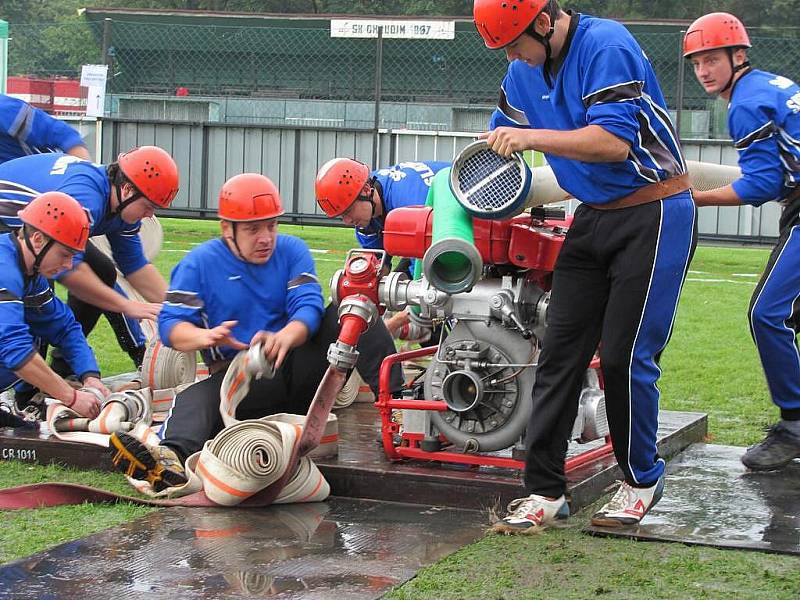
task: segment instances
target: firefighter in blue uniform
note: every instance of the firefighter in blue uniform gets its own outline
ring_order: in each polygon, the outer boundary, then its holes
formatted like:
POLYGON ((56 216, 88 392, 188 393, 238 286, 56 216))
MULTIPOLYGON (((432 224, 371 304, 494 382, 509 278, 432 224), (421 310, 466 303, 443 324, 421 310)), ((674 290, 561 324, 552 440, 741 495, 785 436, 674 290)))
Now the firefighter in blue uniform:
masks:
MULTIPOLYGON (((119 155, 117 161, 107 166, 95 164, 70 155, 55 153, 27 156, 0 164, 0 226, 7 231, 19 227, 20 223, 17 212, 39 193, 50 191, 61 191, 74 197, 91 215, 91 236, 106 235, 115 260, 110 260, 90 242, 83 253, 76 256, 73 269, 59 275, 57 279, 69 289, 68 302, 87 337, 101 314, 105 314, 113 328, 121 347, 129 354, 136 365, 140 365, 143 357, 145 340, 137 320, 145 318, 156 319, 167 287, 165 280, 145 257, 138 234, 141 219, 153 215, 156 209, 169 207, 178 190, 178 171, 173 159, 165 150, 154 146, 144 146, 119 155), (116 285, 115 263, 133 286, 147 301, 140 302, 127 298, 116 285)), ((54 361, 57 372, 68 375, 68 367, 62 360, 54 361)))
POLYGON ((25 101, 0 93, 0 163, 27 155, 50 152, 63 152, 86 160, 90 159, 90 155, 79 133, 66 123, 29 104, 25 101))
POLYGON ((729 102, 728 125, 738 156, 742 176, 730 185, 705 192, 694 192, 697 206, 759 206, 772 200, 782 204, 778 242, 770 256, 765 270, 752 296, 748 314, 751 333, 759 353, 771 397, 780 412, 780 421, 770 428, 765 439, 747 450, 741 459, 745 466, 754 470, 773 470, 784 466, 800 455, 800 365, 796 336, 800 328, 797 299, 800 294, 800 87, 788 78, 751 68, 746 49, 751 46, 746 30, 737 17, 726 13, 711 13, 696 20, 688 29, 684 39, 684 56, 692 62, 697 79, 708 94, 720 96, 729 102))
MULTIPOLYGON (((274 378, 253 380, 249 392, 237 409, 237 418, 241 420, 283 412, 305 414, 327 367, 326 350, 338 335, 337 310, 332 304, 326 310, 311 254, 302 239, 278 233, 278 217, 284 213, 277 187, 266 176, 248 172, 227 180, 220 190, 219 203, 222 237, 200 244, 178 263, 172 272, 169 290, 158 321, 161 342, 180 351, 199 351, 209 368, 211 376, 178 393, 160 431, 161 445, 148 450, 133 436, 115 433, 111 442, 115 465, 122 471, 153 482, 157 491, 184 481, 183 462, 224 427, 219 411, 221 384, 232 358, 249 344, 263 343, 265 355, 278 372, 274 378)), ((384 357, 394 352, 393 341, 380 321, 361 337, 357 369, 377 394, 379 367, 384 357)), ((401 371, 393 370, 394 388, 402 387, 401 371)))
MULTIPOLYGON (((60 401, 82 415, 91 418, 97 417, 100 406, 98 398, 90 392, 75 389, 50 369, 38 352, 38 344, 43 340, 61 347, 65 357, 85 387, 95 388, 107 396, 108 391, 100 380, 97 362, 73 314, 52 291, 47 280, 59 272, 70 268, 75 254, 84 250, 89 234, 89 217, 76 200, 63 193, 49 192, 35 198, 18 215, 24 225, 17 232, 0 234, 0 261, 4 266, 0 273, 0 390, 5 390, 21 380, 41 389, 45 394, 60 401)), ((4 411, 0 411, 0 421, 4 426, 21 424, 4 411)))
POLYGON ((503 155, 530 149, 544 152, 560 186, 581 201, 555 267, 548 320, 533 393, 533 414, 527 430, 525 483, 529 496, 511 502, 508 515, 493 526, 496 532, 520 534, 568 515, 564 467, 567 445, 586 368, 599 343, 605 386, 605 400, 614 451, 625 478, 616 495, 591 518, 594 524, 613 526, 636 524, 662 496, 664 464, 657 451, 659 357, 669 338, 680 292, 696 241, 695 214, 684 159, 651 64, 629 32, 617 22, 562 11, 555 0, 474 0, 475 24, 487 47, 504 50, 510 62, 486 139, 492 149, 503 155))
POLYGON ((371 172, 365 164, 349 158, 334 158, 323 165, 318 172, 315 185, 316 201, 329 218, 341 218, 344 223, 355 227, 357 240, 362 248, 383 249, 383 228, 386 215, 392 210, 399 207, 424 205, 434 176, 439 171, 448 166, 447 162, 430 161, 406 162, 371 172))
MULTIPOLYGON (((330 160, 319 169, 315 185, 316 201, 329 218, 341 218, 346 225, 355 227, 356 238, 362 248, 373 249, 383 249, 383 230, 386 214, 399 207, 424 205, 434 176, 437 172, 451 165, 447 162, 435 161, 404 162, 371 172, 366 165, 356 160, 342 157, 330 160)), ((397 331, 408 322, 407 313, 403 311, 388 320, 387 325, 390 331, 397 331)), ((412 260, 402 260, 395 270, 407 271, 413 277, 412 260)))

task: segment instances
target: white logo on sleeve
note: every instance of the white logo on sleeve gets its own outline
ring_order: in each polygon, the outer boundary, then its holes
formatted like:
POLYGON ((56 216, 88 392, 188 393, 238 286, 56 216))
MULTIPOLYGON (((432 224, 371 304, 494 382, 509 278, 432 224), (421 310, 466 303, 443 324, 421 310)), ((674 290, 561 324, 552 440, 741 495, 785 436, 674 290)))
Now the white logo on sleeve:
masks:
POLYGON ((57 159, 53 164, 52 169, 51 167, 50 175, 64 175, 66 170, 69 165, 78 162, 84 162, 84 159, 79 158, 75 156, 65 154, 57 159))
POLYGON ((800 112, 800 92, 796 92, 791 98, 786 101, 786 105, 789 110, 796 114, 800 112))
POLYGON ((432 170, 427 164, 420 162, 403 162, 390 168, 379 169, 378 174, 383 176, 387 176, 391 179, 396 182, 401 180, 408 175, 403 169, 410 169, 418 173, 425 184, 430 187, 434 174, 432 170))
POLYGON ((378 174, 382 176, 386 176, 392 180, 396 182, 401 180, 406 177, 406 173, 398 168, 401 165, 397 165, 390 168, 384 168, 379 170, 378 174))
POLYGON ((785 77, 781 76, 776 76, 775 78, 769 81, 770 84, 780 88, 781 89, 787 89, 795 84, 793 81, 785 77))

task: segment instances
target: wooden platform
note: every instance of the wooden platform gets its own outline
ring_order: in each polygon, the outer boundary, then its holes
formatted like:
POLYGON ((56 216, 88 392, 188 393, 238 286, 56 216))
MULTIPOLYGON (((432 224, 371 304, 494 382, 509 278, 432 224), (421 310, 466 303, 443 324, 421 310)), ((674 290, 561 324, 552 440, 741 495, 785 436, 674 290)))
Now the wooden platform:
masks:
MULTIPOLYGON (((317 461, 336 496, 472 509, 485 509, 499 505, 503 506, 522 492, 521 475, 515 471, 485 467, 471 467, 433 462, 415 462, 392 463, 387 460, 377 440, 379 431, 377 412, 371 404, 357 404, 339 412, 339 454, 336 459, 317 461)), ((55 463, 111 471, 110 454, 99 447, 59 440, 28 431, 5 429, 0 431, 0 460, 19 460, 44 464, 55 463)), ((690 444, 704 440, 707 430, 706 414, 662 411, 659 424, 659 452, 668 460, 690 444)), ((572 510, 576 511, 597 499, 606 487, 621 476, 612 455, 576 470, 569 475, 572 510)), ((574 444, 570 448, 571 455, 595 446, 574 444)))

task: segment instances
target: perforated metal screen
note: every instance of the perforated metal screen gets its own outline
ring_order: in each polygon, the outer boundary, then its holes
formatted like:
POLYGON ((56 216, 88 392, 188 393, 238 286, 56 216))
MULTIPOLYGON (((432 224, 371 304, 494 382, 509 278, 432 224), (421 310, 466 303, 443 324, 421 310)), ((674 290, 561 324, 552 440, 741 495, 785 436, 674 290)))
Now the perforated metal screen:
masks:
POLYGON ((508 212, 522 200, 529 186, 530 173, 520 156, 508 158, 499 155, 486 147, 471 145, 459 155, 454 163, 452 177, 453 191, 460 203, 469 211, 477 215, 488 215, 508 212))

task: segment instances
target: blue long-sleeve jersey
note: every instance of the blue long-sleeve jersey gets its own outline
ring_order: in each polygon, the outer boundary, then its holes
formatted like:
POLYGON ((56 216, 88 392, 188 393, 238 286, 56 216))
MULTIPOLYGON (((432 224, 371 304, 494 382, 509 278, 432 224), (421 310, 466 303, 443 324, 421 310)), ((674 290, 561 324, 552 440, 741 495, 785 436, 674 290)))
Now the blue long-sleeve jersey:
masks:
POLYGON ((0 163, 24 156, 46 152, 68 151, 77 146, 84 145, 79 133, 64 122, 57 119, 21 100, 10 96, 0 94, 0 163))
MULTIPOLYGON (((232 253, 224 241, 220 239, 210 240, 194 248, 173 269, 169 289, 158 321, 160 338, 164 344, 169 345, 169 336, 174 326, 181 322, 188 322, 202 328, 213 328, 228 320, 239 321, 232 331, 234 337, 247 344, 258 330, 276 332, 292 321, 300 321, 308 327, 311 336, 319 329, 324 311, 323 299, 312 256, 305 243, 298 238, 287 235, 278 235, 273 253, 267 262, 261 265, 252 264, 241 260, 232 253)), ((231 358, 238 352, 228 346, 201 351, 206 364, 231 358)))
POLYGON ((422 161, 420 162, 403 162, 393 166, 380 169, 371 173, 380 189, 380 195, 383 201, 383 215, 379 218, 373 218, 367 228, 356 228, 356 237, 361 247, 372 249, 383 249, 383 232, 385 216, 394 209, 400 207, 424 205, 434 176, 437 172, 451 165, 447 162, 433 161, 422 161))
POLYGON ((592 204, 604 204, 623 197, 646 185, 685 173, 685 163, 655 74, 647 57, 629 32, 618 22, 584 15, 571 15, 569 34, 559 57, 560 64, 550 87, 542 66, 532 67, 519 60, 512 61, 503 82, 498 106, 490 119, 490 129, 506 126, 569 131, 596 125, 629 143, 631 147, 627 160, 610 163, 589 163, 546 154, 560 186, 581 201, 592 204))
POLYGON ((743 176, 732 184, 734 190, 743 202, 757 206, 771 200, 784 200, 800 183, 800 87, 789 79, 759 70, 752 70, 742 75, 736 82, 732 91, 728 117, 729 129, 739 155, 738 160, 743 176))
POLYGON ((41 339, 61 349, 65 358, 76 374, 82 379, 88 375, 99 376, 99 368, 80 326, 70 309, 53 293, 44 277, 25 278, 20 249, 11 234, 1 234, 0 239, 0 263, 3 267, 0 271, 0 389, 6 389, 18 380, 13 372, 26 364, 38 350, 37 339, 41 339))
MULTIPOLYGON (((34 198, 44 192, 55 191, 63 192, 75 198, 91 215, 90 236, 106 235, 112 250, 114 260, 124 275, 132 273, 148 264, 138 234, 141 223, 127 224, 118 215, 110 216, 109 198, 111 189, 105 166, 94 163, 61 153, 52 153, 22 157, 0 165, 0 218, 7 226, 16 228, 22 224, 16 214, 34 198)), ((73 262, 74 266, 82 261, 82 254, 77 254, 73 262)))

